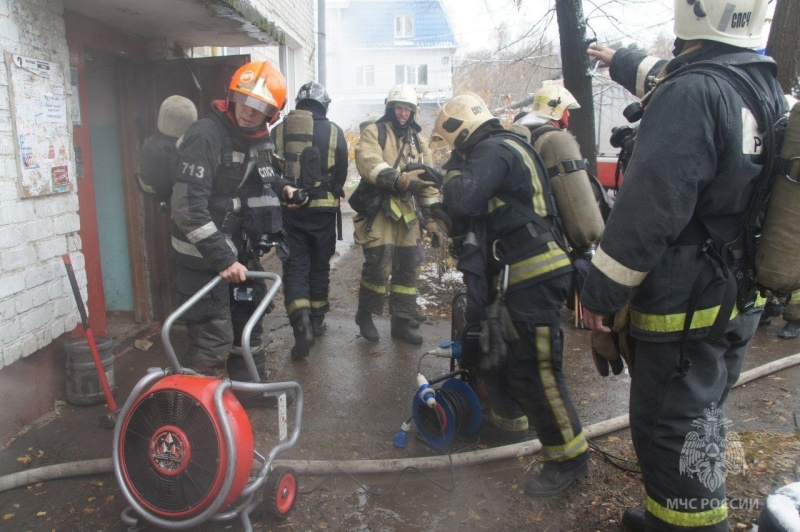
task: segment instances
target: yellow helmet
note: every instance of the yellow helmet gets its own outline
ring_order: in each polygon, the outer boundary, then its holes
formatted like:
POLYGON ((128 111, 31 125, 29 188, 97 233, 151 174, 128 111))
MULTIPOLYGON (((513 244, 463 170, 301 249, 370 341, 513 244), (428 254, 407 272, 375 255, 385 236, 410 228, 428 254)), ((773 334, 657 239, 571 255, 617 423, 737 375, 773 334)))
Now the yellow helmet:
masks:
POLYGON ((674 23, 674 32, 677 37, 686 40, 702 39, 720 42, 742 48, 758 48, 761 44, 761 35, 766 16, 768 0, 675 0, 674 7, 675 18, 674 23))
POLYGON ((464 143, 478 127, 490 120, 497 120, 491 113, 483 100, 475 93, 468 92, 456 96, 444 104, 436 119, 434 133, 431 138, 431 144, 435 147, 443 141, 453 149, 464 143))
POLYGON ((533 106, 533 113, 548 120, 552 120, 556 121, 561 120, 565 110, 572 109, 578 109, 580 106, 574 97, 559 81, 544 80, 541 87, 534 95, 533 106))

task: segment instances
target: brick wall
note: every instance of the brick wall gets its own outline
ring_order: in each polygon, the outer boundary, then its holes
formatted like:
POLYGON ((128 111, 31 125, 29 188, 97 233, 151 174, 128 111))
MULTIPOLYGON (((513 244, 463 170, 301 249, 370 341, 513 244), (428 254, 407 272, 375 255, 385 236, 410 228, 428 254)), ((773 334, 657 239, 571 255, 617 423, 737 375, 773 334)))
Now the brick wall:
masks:
MULTIPOLYGON (((72 192, 19 200, 18 187, 17 145, 13 137, 9 84, 5 59, 5 52, 59 64, 69 80, 69 65, 62 4, 52 0, 0 0, 0 48, 3 52, 3 65, 0 69, 0 369, 49 345, 59 336, 73 329, 80 320, 61 257, 65 253, 70 253, 81 290, 86 298, 86 281, 83 256, 80 252, 78 201, 74 183, 72 192)), ((69 171, 74 181, 75 169, 72 162, 69 171)), ((67 116, 70 111, 70 101, 67 97, 67 116)))

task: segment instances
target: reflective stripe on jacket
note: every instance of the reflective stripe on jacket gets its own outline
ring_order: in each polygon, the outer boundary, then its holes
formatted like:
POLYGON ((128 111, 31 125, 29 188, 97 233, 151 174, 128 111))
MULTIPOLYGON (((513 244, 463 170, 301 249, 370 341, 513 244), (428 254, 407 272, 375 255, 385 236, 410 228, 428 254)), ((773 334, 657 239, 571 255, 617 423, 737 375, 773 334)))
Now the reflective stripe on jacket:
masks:
MULTIPOLYGON (((396 167, 401 173, 408 164, 413 162, 430 164, 432 158, 427 142, 415 135, 411 135, 412 127, 407 128, 409 135, 399 138, 394 128, 387 121, 386 126, 387 139, 382 150, 378 138, 378 127, 376 123, 369 124, 362 132, 355 149, 356 167, 362 179, 376 186, 376 177, 381 171, 392 167, 402 150, 402 154, 396 167)), ((439 194, 435 187, 426 187, 413 195, 407 192, 388 192, 384 201, 384 212, 394 220, 403 220, 409 227, 416 222, 416 211, 414 199, 422 206, 428 206, 439 201, 439 194)))
MULTIPOLYGON (((444 167, 448 170, 444 187, 444 202, 450 215, 458 219, 480 218, 485 220, 486 238, 489 244, 508 236, 531 222, 530 217, 500 197, 513 197, 532 207, 533 211, 545 220, 552 221, 555 212, 546 173, 532 147, 520 136, 506 132, 500 125, 489 122, 477 129, 444 167)), ((521 288, 570 271, 571 265, 569 258, 556 242, 551 240, 523 253, 509 262, 508 289, 521 288)), ((498 275, 500 265, 490 258, 487 274, 498 275)))
MULTIPOLYGON (((631 332, 635 337, 652 340, 673 341, 680 338, 693 287, 700 274, 709 276, 695 304, 695 312, 689 328, 689 339, 704 338, 717 315, 727 286, 722 268, 702 250, 703 240, 713 235, 715 241, 730 242, 738 236, 743 226, 753 182, 761 171, 760 156, 763 134, 757 130, 755 119, 742 97, 729 83, 714 76, 691 72, 662 84, 655 90, 646 108, 636 136, 636 142, 626 176, 607 223, 603 239, 591 264, 590 272, 581 297, 584 306, 597 314, 612 314, 630 300, 632 325, 631 332), (703 228, 699 236, 687 237, 697 225, 703 228)), ((773 100, 776 114, 785 103, 776 79, 774 62, 753 52, 752 59, 743 69, 769 101, 773 100)), ((693 61, 710 59, 731 49, 712 45, 693 49, 671 61, 666 68, 668 72, 693 61)), ((630 61, 627 79, 631 79, 638 65, 630 61)))

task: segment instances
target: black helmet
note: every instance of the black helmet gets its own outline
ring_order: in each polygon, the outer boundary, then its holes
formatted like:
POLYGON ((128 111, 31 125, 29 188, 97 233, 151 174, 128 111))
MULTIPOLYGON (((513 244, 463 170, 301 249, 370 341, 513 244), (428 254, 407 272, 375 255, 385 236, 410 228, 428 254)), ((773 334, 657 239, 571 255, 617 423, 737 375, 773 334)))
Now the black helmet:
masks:
POLYGON ((324 108, 326 112, 331 100, 325 87, 321 84, 312 81, 302 85, 297 94, 295 102, 296 104, 304 100, 313 100, 320 103, 324 108))

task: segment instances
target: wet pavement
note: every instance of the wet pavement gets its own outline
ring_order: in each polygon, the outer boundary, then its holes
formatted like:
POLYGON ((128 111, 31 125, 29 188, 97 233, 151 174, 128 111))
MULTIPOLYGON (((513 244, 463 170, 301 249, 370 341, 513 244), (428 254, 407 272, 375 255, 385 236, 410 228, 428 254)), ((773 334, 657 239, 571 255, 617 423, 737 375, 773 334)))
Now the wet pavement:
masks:
MULTIPOLYGON (((382 340, 373 344, 360 337, 354 319, 362 257, 359 249, 341 241, 333 267, 327 334, 317 339, 307 360, 292 361, 288 355, 294 339, 279 296, 266 322, 271 331, 269 366, 271 380, 296 381, 303 386, 305 405, 298 444, 278 458, 282 460, 371 460, 437 456, 441 453, 412 436, 406 449, 394 448, 391 439, 410 414, 419 370, 431 380, 449 371, 449 360, 422 355, 450 336, 450 318, 430 319, 419 328, 426 341, 418 347, 390 339, 388 316, 375 319, 382 340)), ((619 524, 613 517, 598 526, 594 502, 576 485, 562 497, 534 501, 521 494, 528 471, 537 461, 535 454, 466 467, 462 466, 419 472, 414 469, 386 474, 300 475, 300 492, 293 512, 285 522, 253 521, 257 530, 485 530, 582 530, 587 522, 591 529, 616 530, 619 524)), ((0 530, 125 530, 119 514, 127 505, 111 473, 106 472, 88 476, 72 476, 5 490, 0 493, 0 530)), ((97 419, 105 412, 105 405, 81 406, 59 403, 51 413, 25 429, 0 450, 0 483, 12 474, 40 467, 111 458, 112 432, 99 426, 97 419)), ((598 377, 588 352, 589 332, 577 329, 565 320, 565 371, 574 401, 585 427, 627 413, 629 376, 598 377)), ((799 404, 800 367, 795 366, 736 389, 729 400, 728 418, 734 422, 732 430, 794 431, 799 404)), ((168 366, 156 327, 140 338, 154 342, 151 348, 141 351, 131 343, 115 351, 116 401, 121 405, 148 367, 168 366)), ((745 364, 746 370, 800 351, 800 342, 780 340, 774 335, 784 323, 778 318, 773 326, 760 328, 745 364)), ((265 454, 276 442, 276 410, 248 410, 258 450, 265 454)), ((613 474, 595 457, 585 487, 603 483, 606 475, 613 474)), ((487 449, 475 439, 454 442, 451 453, 462 448, 487 449)), ((203 530, 242 529, 238 521, 197 527, 203 530)), ((181 351, 181 330, 174 331, 176 350, 181 351)), ((350 219, 346 216, 345 235, 352 234, 350 219)), ((609 437, 628 438, 626 429, 609 437)), ((265 265, 275 267, 273 258, 265 265)))

